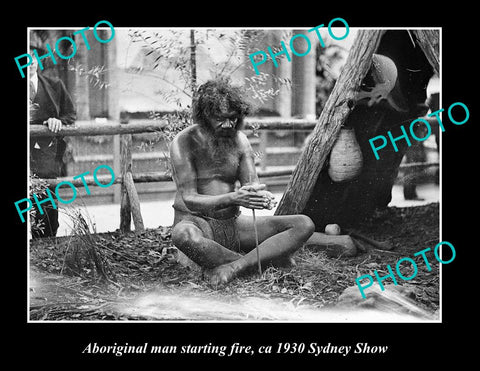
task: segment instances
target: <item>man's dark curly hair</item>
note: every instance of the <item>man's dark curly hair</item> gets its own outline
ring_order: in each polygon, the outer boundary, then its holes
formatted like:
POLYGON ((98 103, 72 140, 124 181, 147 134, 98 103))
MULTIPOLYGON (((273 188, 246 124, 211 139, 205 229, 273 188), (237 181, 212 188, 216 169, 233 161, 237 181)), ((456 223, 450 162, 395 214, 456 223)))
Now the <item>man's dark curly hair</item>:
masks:
POLYGON ((208 81, 200 86, 194 94, 192 101, 192 114, 194 122, 203 126, 207 126, 207 118, 216 116, 222 113, 233 112, 237 112, 237 129, 243 124, 243 118, 249 114, 252 106, 247 102, 243 96, 241 88, 232 86, 227 79, 217 79, 208 81))

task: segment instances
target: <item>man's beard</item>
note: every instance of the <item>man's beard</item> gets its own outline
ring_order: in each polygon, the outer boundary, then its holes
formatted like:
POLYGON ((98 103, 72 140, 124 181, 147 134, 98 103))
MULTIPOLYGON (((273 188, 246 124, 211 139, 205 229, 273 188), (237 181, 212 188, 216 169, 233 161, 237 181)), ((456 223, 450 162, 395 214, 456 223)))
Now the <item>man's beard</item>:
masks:
POLYGON ((211 130, 207 130, 207 143, 209 147, 214 159, 222 162, 225 161, 226 157, 236 154, 238 148, 236 139, 237 129, 229 129, 218 132, 211 130))

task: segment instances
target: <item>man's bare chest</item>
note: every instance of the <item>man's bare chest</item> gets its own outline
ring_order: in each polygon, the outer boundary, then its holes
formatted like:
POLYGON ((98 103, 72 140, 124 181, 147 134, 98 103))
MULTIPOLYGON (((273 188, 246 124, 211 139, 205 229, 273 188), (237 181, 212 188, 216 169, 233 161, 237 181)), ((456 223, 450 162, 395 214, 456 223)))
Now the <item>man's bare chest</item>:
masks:
POLYGON ((240 162, 240 154, 235 152, 233 153, 217 153, 209 151, 197 151, 196 155, 194 158, 194 164, 199 178, 206 179, 221 179, 229 182, 237 180, 237 176, 239 172, 240 162))

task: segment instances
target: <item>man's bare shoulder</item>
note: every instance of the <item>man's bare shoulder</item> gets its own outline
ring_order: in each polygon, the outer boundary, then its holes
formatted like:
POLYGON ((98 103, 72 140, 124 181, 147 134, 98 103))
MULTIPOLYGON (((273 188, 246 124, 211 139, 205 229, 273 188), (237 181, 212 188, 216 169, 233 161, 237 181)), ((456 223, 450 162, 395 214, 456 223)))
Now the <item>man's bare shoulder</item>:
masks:
POLYGON ((251 150, 251 145, 249 140, 246 134, 243 132, 239 130, 236 135, 237 135, 237 142, 239 146, 239 149, 243 152, 247 152, 251 150))
POLYGON ((195 143, 199 142, 199 125, 193 125, 189 126, 178 133, 172 141, 171 145, 175 147, 179 146, 183 149, 189 149, 195 143))
POLYGON ((187 127, 182 130, 176 135, 175 139, 184 140, 191 138, 197 137, 199 133, 199 125, 195 124, 187 127))

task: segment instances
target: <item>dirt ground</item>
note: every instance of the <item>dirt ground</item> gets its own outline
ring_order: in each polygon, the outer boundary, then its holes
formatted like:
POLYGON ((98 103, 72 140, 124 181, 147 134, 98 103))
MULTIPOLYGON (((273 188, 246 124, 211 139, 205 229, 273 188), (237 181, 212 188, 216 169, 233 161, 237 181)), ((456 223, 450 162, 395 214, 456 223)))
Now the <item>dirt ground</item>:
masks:
MULTIPOLYGON (((413 257, 414 253, 429 247, 433 248, 439 241, 439 203, 434 203, 423 206, 401 208, 391 207, 375 215, 354 230, 378 241, 389 241, 395 248, 389 252, 370 248, 354 257, 330 258, 325 252, 303 247, 295 256, 297 266, 288 269, 266 268, 261 278, 256 274, 238 278, 222 289, 216 290, 208 286, 196 268, 180 264, 177 251, 171 244, 170 227, 149 229, 139 234, 134 232, 123 234, 116 232, 89 234, 86 227, 76 235, 49 239, 38 239, 30 241, 30 320, 68 321, 157 320, 308 320, 315 311, 334 308, 344 290, 355 285, 355 279, 364 274, 374 275, 374 269, 382 276, 388 274, 387 265, 395 269, 396 262, 403 257, 411 257, 417 262, 418 274, 409 281, 398 280, 398 285, 408 287, 416 305, 427 313, 436 313, 439 309, 439 265, 432 252, 428 256, 432 269, 428 271, 421 257, 413 257)), ((406 264, 400 269, 405 277, 412 275, 411 265, 406 264)))

